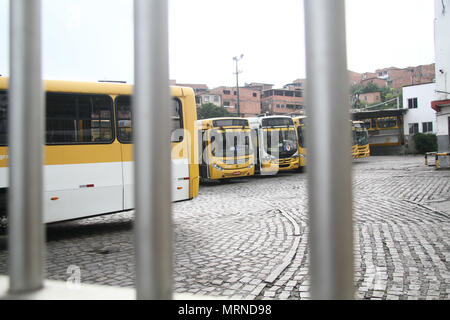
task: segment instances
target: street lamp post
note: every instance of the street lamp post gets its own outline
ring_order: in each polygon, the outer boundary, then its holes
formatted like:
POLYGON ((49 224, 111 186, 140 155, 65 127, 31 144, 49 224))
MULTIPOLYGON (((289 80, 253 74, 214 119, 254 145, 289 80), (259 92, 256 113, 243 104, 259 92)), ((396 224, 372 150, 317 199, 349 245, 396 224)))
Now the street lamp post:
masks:
POLYGON ((233 57, 233 59, 236 63, 236 73, 235 71, 236 77, 236 90, 237 100, 236 107, 238 118, 240 115, 240 109, 239 92, 238 75, 240 73, 238 69, 238 61, 242 59, 243 58, 243 54, 241 54, 239 58, 237 56, 233 57))

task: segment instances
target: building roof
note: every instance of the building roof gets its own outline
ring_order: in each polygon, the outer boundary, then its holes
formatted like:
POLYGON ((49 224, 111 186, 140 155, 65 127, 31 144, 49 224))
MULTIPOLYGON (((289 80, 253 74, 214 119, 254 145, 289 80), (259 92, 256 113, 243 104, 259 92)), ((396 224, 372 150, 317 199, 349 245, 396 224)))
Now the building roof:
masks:
POLYGON ((352 119, 355 120, 359 120, 371 118, 383 117, 392 116, 396 116, 401 115, 407 112, 407 109, 385 109, 383 110, 364 111, 358 112, 353 112, 352 115, 352 119))

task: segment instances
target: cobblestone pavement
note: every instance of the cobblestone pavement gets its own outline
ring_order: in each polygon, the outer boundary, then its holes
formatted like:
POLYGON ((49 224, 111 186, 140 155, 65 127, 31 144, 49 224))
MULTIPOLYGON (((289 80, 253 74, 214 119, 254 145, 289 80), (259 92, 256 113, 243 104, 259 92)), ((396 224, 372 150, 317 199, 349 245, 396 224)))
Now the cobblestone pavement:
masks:
MULTIPOLYGON (((174 244, 174 292, 251 299, 309 299, 308 248, 307 183, 305 173, 290 172, 268 177, 254 177, 226 182, 201 185, 199 196, 193 200, 173 204, 174 244)), ((450 171, 439 171, 424 165, 423 156, 380 156, 353 162, 354 195, 354 219, 355 299, 450 299, 450 171)), ((49 225, 47 231, 46 278, 66 281, 70 276, 71 265, 81 268, 81 282, 125 286, 134 286, 133 211, 117 214, 49 225)), ((0 274, 5 274, 7 254, 4 236, 0 244, 0 274)), ((5 234, 4 226, 0 233, 5 234)))

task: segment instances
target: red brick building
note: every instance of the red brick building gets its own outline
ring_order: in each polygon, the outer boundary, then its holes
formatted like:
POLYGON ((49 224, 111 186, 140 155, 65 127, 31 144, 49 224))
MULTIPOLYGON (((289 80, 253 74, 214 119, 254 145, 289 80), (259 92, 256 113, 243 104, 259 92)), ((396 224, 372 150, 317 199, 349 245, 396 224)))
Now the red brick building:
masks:
POLYGON ((367 105, 375 103, 380 103, 381 101, 381 93, 380 91, 377 91, 373 92, 362 93, 359 95, 359 99, 361 102, 363 104, 367 105))
POLYGON ((271 89, 263 91, 261 95, 261 113, 276 114, 304 114, 304 99, 302 90, 271 89))
POLYGON ((419 84, 433 82, 435 78, 435 63, 427 65, 421 65, 414 67, 402 68, 393 67, 378 69, 374 72, 367 72, 360 74, 349 70, 350 85, 360 84, 365 85, 369 83, 374 83, 380 88, 385 86, 393 88, 395 90, 400 91, 403 86, 408 85, 419 84))
POLYGON ((409 85, 428 83, 433 82, 435 78, 435 63, 427 65, 421 65, 414 67, 410 67, 402 69, 396 68, 395 67, 380 69, 376 70, 377 77, 381 79, 385 79, 388 86, 397 90, 401 90, 402 86, 409 85))
MULTIPOLYGON (((261 92, 257 89, 246 87, 239 87, 239 97, 240 115, 243 117, 251 117, 260 114, 261 107, 260 100, 261 92)), ((236 109, 237 100, 237 96, 236 87, 232 87, 220 86, 222 87, 215 88, 208 91, 209 94, 215 94, 221 96, 222 106, 226 108, 231 113, 237 113, 237 107, 236 109)))

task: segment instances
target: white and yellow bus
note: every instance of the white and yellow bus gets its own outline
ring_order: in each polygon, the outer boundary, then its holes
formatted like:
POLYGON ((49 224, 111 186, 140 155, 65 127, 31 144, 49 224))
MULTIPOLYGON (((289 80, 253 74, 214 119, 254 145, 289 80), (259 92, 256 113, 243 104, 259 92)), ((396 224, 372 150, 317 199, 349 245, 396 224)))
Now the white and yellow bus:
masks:
MULTIPOLYGON (((134 208, 133 181, 132 111, 131 104, 132 85, 116 83, 92 83, 61 81, 44 81, 46 101, 46 116, 44 178, 44 221, 48 223, 128 210, 134 208)), ((197 197, 199 187, 198 166, 195 161, 194 129, 197 118, 194 94, 191 88, 172 87, 172 135, 171 139, 172 157, 172 201, 179 201, 197 197)), ((5 212, 8 183, 7 115, 8 104, 8 78, 0 78, 0 212, 5 212)))
POLYGON ((299 165, 299 156, 297 144, 297 135, 294 123, 292 118, 288 116, 264 116, 262 117, 248 118, 252 132, 253 145, 255 146, 255 160, 256 166, 255 170, 261 174, 274 174, 280 171, 298 169, 299 165))
POLYGON ((299 169, 301 169, 305 167, 307 163, 307 152, 305 140, 305 126, 306 116, 296 116, 298 117, 293 117, 294 124, 296 128, 297 132, 298 140, 298 145, 299 165, 299 169))
POLYGON ((254 174, 254 157, 249 123, 247 119, 229 117, 231 118, 216 118, 197 120, 199 145, 199 167, 200 177, 206 181, 211 180, 224 179, 250 176, 254 174))

